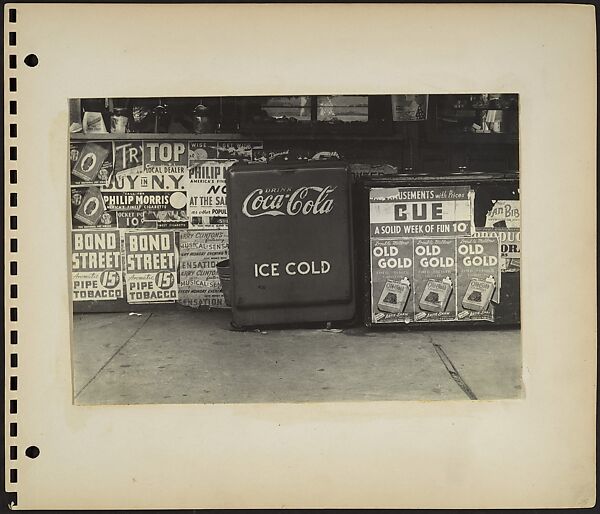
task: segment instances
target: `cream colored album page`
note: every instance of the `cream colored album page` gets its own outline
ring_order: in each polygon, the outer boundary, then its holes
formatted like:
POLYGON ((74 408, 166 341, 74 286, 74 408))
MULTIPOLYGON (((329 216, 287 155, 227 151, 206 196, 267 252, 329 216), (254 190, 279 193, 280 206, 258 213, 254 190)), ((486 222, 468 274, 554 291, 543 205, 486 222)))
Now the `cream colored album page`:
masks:
MULTIPOLYGON (((545 4, 188 4, 11 4, 4 9, 5 249, 5 454, 6 486, 15 509, 236 508, 512 508, 589 507, 595 504, 596 300, 596 86, 595 15, 593 6, 545 4), (201 238, 227 236, 222 217, 210 218, 197 202, 213 202, 224 204, 226 195, 215 175, 207 175, 182 192, 149 194, 142 180, 124 193, 93 185, 94 180, 118 169, 95 168, 95 158, 126 147, 163 160, 161 175, 150 164, 122 176, 180 180, 176 157, 213 158, 223 170, 224 154, 272 160, 298 138, 312 151, 310 159, 330 163, 342 146, 348 156, 377 144, 382 153, 402 152, 403 166, 369 163, 368 172, 414 175, 413 194, 420 199, 418 162, 436 163, 423 129, 455 131, 434 141, 438 150, 461 151, 473 141, 496 141, 495 151, 517 149, 520 208, 520 330, 496 328, 514 272, 469 283, 472 303, 465 302, 451 329, 430 330, 426 322, 442 315, 421 311, 401 326, 376 327, 382 319, 402 319, 393 303, 409 282, 388 281, 373 297, 373 319, 349 328, 332 325, 239 331, 229 321, 240 309, 195 309, 161 302, 147 305, 134 300, 184 297, 183 284, 172 283, 173 261, 194 268, 191 243, 207 253, 219 245, 201 238), (82 311, 90 302, 77 302, 74 295, 97 295, 101 307, 120 273, 119 238, 131 269, 118 313, 82 311), (265 100, 262 109, 246 115, 249 125, 226 126, 228 98, 246 98, 237 106, 265 100), (164 111, 173 117, 178 105, 195 107, 181 115, 190 130, 172 129, 177 136, 157 136, 164 111), (114 202, 118 225, 111 230, 88 226, 112 222, 110 216, 94 217, 99 202, 114 202), (99 279, 73 252, 81 247, 87 261, 117 266, 99 279), (154 124, 143 138, 131 129, 148 114, 154 124), (141 216, 121 208, 125 200, 151 206, 141 216), (362 139, 360 131, 381 122, 386 131, 362 139), (325 146, 313 132, 301 133, 308 126, 330 131, 325 146), (499 393, 485 387, 497 377, 511 386, 499 393), (264 143, 238 133, 256 135, 260 124, 266 125, 264 143), (146 239, 132 228, 147 222, 146 239), (285 136, 277 127, 298 131, 301 136, 285 136), (473 328, 461 315, 481 320, 473 328), (77 158, 84 147, 91 157, 77 158)), ((244 202, 246 224, 301 223, 320 214, 325 220, 341 187, 312 186, 289 193, 302 200, 286 210, 260 192, 244 202)), ((286 265, 287 281, 331 274, 336 261, 298 259, 286 265)), ((446 278, 414 305, 427 311, 427 302, 462 286, 460 269, 456 279, 446 278)), ((472 261, 497 265, 498 243, 479 235, 464 247, 482 253, 488 243, 497 257, 474 257, 472 261)), ((492 163, 482 142, 452 177, 467 175, 475 158, 492 163)), ((273 281, 283 266, 263 260, 254 272, 273 281)), ((296 253, 313 248, 310 238, 297 231, 296 253)), ((324 221, 311 234, 330 230, 323 252, 337 235, 324 221)), ((375 253, 400 249, 373 241, 375 253)), ((500 233, 515 234, 509 225, 493 225, 500 233)), ((309 320, 320 308, 301 307, 309 320)), ((513 213, 514 200, 498 200, 513 213)))

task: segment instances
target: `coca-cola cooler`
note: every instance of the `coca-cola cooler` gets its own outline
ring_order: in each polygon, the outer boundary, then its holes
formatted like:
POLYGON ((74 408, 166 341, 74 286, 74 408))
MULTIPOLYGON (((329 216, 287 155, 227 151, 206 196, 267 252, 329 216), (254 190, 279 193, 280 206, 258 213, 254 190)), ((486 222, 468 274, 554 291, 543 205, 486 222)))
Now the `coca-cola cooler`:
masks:
POLYGON ((338 162, 299 163, 235 165, 229 172, 227 178, 227 195, 230 261, 232 281, 231 297, 233 325, 238 327, 329 322, 336 322, 354 319, 356 304, 350 175, 345 164, 338 162))

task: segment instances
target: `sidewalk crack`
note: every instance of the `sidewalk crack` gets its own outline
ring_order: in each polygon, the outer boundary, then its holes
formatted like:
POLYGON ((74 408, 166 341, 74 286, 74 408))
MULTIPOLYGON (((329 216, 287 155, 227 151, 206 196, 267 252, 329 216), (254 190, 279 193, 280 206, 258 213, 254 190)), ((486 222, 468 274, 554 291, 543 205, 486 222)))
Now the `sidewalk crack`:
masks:
POLYGON ((468 385, 464 380, 450 359, 445 352, 440 344, 433 342, 432 338, 430 338, 433 346, 440 359, 444 365, 451 377, 466 395, 470 400, 477 400, 477 397, 468 385))

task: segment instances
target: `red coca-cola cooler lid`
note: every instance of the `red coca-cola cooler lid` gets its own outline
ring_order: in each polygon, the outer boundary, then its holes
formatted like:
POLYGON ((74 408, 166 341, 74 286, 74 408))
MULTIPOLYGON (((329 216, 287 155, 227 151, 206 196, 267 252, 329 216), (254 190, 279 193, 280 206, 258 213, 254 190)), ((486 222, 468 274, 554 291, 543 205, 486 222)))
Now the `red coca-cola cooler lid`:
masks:
POLYGON ((353 318, 355 303, 350 183, 350 176, 345 163, 333 162, 238 165, 232 167, 227 177, 227 193, 230 255, 232 279, 232 306, 234 323, 240 325, 277 324, 299 322, 332 321, 353 318))

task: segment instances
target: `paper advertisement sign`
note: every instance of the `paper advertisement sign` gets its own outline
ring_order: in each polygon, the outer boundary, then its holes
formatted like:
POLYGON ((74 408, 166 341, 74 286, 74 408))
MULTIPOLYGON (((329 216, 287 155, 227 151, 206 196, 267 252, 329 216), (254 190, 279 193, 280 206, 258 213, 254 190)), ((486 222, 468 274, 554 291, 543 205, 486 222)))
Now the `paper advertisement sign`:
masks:
POLYGON ((440 187, 406 188, 371 188, 370 193, 370 224, 372 237, 431 237, 468 236, 474 232, 474 192, 467 186, 446 186, 440 187))
POLYGON ((136 190, 140 191, 175 190, 181 189, 181 181, 187 166, 187 143, 182 141, 115 141, 114 146, 115 172, 108 189, 115 190, 136 190))
POLYGON ((499 243, 497 237, 482 238, 475 237, 471 238, 458 238, 457 243, 457 287, 458 319, 466 321, 482 320, 489 321, 494 321, 494 310, 492 301, 498 301, 500 288, 499 243))
POLYGON ((123 298, 123 280, 121 262, 121 253, 119 232, 115 230, 81 230, 72 232, 72 288, 74 301, 103 301, 123 298))
POLYGON ((190 165, 184 176, 183 185, 187 192, 189 201, 188 210, 189 217, 204 216, 216 216, 227 217, 226 198, 226 171, 237 161, 229 160, 205 160, 203 161, 190 161, 190 165))
POLYGON ((486 215, 485 228, 501 228, 520 229, 520 200, 497 200, 486 215))
POLYGON ((372 298, 371 305, 372 323, 407 323, 414 320, 414 306, 412 298, 412 290, 414 286, 413 267, 413 239, 374 239, 371 243, 371 270, 372 298))
POLYGON ((520 251, 521 245, 521 236, 520 229, 516 228, 478 228, 474 236, 481 237, 497 237, 500 245, 500 269, 502 273, 520 272, 520 261, 521 255, 520 251))
POLYGON ((263 147, 262 143, 257 141, 249 142, 230 141, 228 142, 218 142, 218 159, 233 159, 242 162, 250 162, 253 158, 253 149, 262 149, 263 147))
POLYGON ((124 233, 125 249, 126 280, 127 302, 134 303, 172 302, 178 299, 177 269, 178 259, 174 232, 158 231, 128 231, 124 233))
POLYGON ((189 144, 189 149, 188 158, 190 165, 195 161, 203 161, 209 159, 218 159, 218 151, 217 142, 199 141, 190 141, 189 144))
MULTIPOLYGON (((72 212, 75 211, 74 216, 74 227, 79 226, 95 226, 99 224, 106 210, 100 189, 96 187, 88 188, 74 188, 71 190, 72 212)), ((103 221, 106 221, 106 215, 103 221)))
POLYGON ((110 180, 113 171, 112 154, 112 145, 108 142, 94 142, 82 143, 76 142, 70 144, 71 184, 104 185, 110 180))
POLYGON ((132 191, 103 191, 102 195, 107 211, 112 212, 117 228, 162 228, 166 229, 181 228, 187 228, 187 197, 185 191, 158 191, 154 192, 132 191))
POLYGON ((452 321, 456 319, 456 239, 414 239, 414 288, 413 299, 415 307, 415 321, 422 322, 452 321))
POLYGON ((180 262, 179 303, 183 305, 195 308, 203 306, 217 308, 222 308, 226 307, 218 274, 216 268, 217 263, 228 258, 228 233, 226 229, 219 230, 185 230, 180 232, 180 262))

